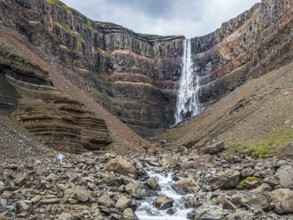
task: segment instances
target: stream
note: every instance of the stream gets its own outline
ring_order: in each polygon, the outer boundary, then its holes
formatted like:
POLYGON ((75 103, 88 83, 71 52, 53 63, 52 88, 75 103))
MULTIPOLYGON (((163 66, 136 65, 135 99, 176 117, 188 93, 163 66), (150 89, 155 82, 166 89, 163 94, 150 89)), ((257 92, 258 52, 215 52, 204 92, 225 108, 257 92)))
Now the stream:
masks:
POLYGON ((148 197, 144 199, 141 203, 140 207, 137 209, 135 213, 140 220, 187 220, 187 214, 193 210, 184 208, 184 203, 182 199, 183 195, 178 195, 172 188, 172 184, 173 182, 172 177, 174 173, 172 172, 162 172, 156 170, 156 167, 148 166, 146 168, 147 172, 150 177, 156 177, 157 181, 161 188, 158 192, 159 195, 165 195, 173 199, 174 199, 173 207, 165 210, 161 210, 154 207, 153 203, 156 197, 148 197))

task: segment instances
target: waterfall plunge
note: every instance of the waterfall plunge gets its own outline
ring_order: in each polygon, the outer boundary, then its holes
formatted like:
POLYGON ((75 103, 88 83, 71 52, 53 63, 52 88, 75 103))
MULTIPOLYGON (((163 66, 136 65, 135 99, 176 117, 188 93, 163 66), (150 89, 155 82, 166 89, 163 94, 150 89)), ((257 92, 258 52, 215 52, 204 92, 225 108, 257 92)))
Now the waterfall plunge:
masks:
POLYGON ((198 114, 201 110, 201 106, 200 106, 198 94, 199 90, 199 82, 200 78, 197 72, 193 68, 193 64, 191 52, 191 40, 187 38, 184 42, 183 66, 181 79, 180 80, 180 84, 177 98, 176 107, 175 122, 176 124, 180 122, 184 119, 190 116, 194 116, 198 114))

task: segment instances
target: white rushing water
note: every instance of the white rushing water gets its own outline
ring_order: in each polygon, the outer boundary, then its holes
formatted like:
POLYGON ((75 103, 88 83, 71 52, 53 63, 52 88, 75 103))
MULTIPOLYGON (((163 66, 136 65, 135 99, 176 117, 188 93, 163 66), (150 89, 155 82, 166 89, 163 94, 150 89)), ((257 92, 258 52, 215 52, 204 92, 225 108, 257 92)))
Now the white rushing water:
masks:
POLYGON ((175 122, 176 124, 180 122, 187 117, 194 116, 198 114, 201 110, 198 93, 199 91, 199 87, 200 77, 196 71, 194 71, 191 49, 191 40, 187 38, 184 42, 184 46, 183 63, 182 75, 180 81, 179 89, 177 98, 176 107, 175 122))
POLYGON ((135 213, 140 220, 187 220, 187 214, 193 210, 191 209, 185 209, 183 205, 182 196, 177 194, 172 188, 172 182, 173 184, 172 177, 173 173, 169 172, 170 173, 160 173, 156 172, 154 168, 148 166, 146 170, 150 177, 155 177, 162 190, 157 193, 160 195, 165 195, 175 200, 173 206, 175 213, 173 214, 167 214, 168 209, 166 210, 160 210, 154 207, 153 203, 156 197, 151 197, 145 198, 142 202, 140 206, 135 213))

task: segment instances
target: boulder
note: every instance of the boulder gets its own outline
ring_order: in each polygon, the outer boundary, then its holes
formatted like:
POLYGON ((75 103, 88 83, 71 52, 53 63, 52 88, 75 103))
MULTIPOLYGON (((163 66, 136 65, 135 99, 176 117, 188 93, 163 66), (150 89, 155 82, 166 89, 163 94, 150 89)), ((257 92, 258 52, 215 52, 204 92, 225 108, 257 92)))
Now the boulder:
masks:
POLYGON ((75 199, 80 202, 87 202, 89 200, 90 196, 90 191, 89 191, 85 188, 81 186, 75 186, 69 189, 65 190, 64 195, 64 197, 66 200, 71 199, 75 199))
POLYGON ((251 220, 255 219, 253 217, 253 213, 252 213, 248 211, 238 210, 234 213, 230 214, 223 219, 228 220, 251 220))
POLYGON ((146 180, 146 185, 151 189, 155 190, 159 190, 161 189, 155 177, 150 177, 150 178, 146 180))
POLYGON ((275 190, 270 193, 271 198, 274 205, 274 211, 278 214, 293 214, 293 191, 288 189, 281 188, 275 190))
POLYGON ((224 209, 234 210, 238 209, 237 208, 234 204, 229 201, 222 195, 221 195, 217 197, 215 201, 215 204, 218 205, 222 205, 224 209))
POLYGON ((178 158, 173 156, 164 156, 160 158, 159 162, 162 167, 167 168, 174 168, 176 167, 178 162, 178 158))
POLYGON ((162 195, 158 197, 154 200, 154 206, 159 209, 163 210, 169 208, 173 206, 174 200, 171 198, 164 195, 162 195))
POLYGON ((126 196, 120 196, 115 205, 116 208, 122 210, 124 210, 130 206, 132 202, 130 198, 129 200, 126 196))
POLYGON ((279 154, 279 158, 285 159, 289 159, 293 160, 293 142, 289 142, 282 146, 279 154))
POLYGON ((175 182, 173 186, 171 187, 179 194, 195 193, 200 190, 200 188, 196 181, 192 178, 180 178, 180 180, 175 182))
POLYGON ((113 171, 120 174, 125 175, 131 174, 133 175, 137 175, 137 170, 133 165, 133 164, 126 160, 121 157, 117 157, 113 159, 112 159, 105 165, 104 170, 109 171, 113 171))
POLYGON ((210 185, 212 189, 232 189, 236 187, 239 183, 240 177, 240 173, 231 169, 227 169, 229 170, 221 171, 220 171, 214 174, 209 182, 209 186, 210 185))
POLYGON ((204 154, 208 154, 213 155, 218 153, 226 149, 225 148, 224 142, 219 142, 214 144, 213 144, 209 146, 205 147, 201 149, 200 148, 200 153, 204 154))
POLYGON ((288 165, 286 165, 281 167, 280 167, 277 171, 275 175, 277 177, 280 179, 280 185, 284 188, 293 188, 293 167, 288 165))
POLYGON ((125 209, 121 218, 119 219, 122 220, 138 220, 138 218, 135 214, 131 208, 126 208, 128 209, 125 209))
POLYGON ((98 198, 98 204, 108 207, 112 207, 114 205, 114 201, 107 195, 104 195, 98 198))
POLYGON ((146 196, 146 189, 144 185, 138 182, 132 182, 128 183, 125 187, 125 190, 129 195, 134 196, 142 197, 146 196))
POLYGON ((224 218, 223 212, 223 208, 220 206, 210 205, 206 204, 201 206, 196 210, 193 220, 205 220, 207 219, 220 220, 224 218))

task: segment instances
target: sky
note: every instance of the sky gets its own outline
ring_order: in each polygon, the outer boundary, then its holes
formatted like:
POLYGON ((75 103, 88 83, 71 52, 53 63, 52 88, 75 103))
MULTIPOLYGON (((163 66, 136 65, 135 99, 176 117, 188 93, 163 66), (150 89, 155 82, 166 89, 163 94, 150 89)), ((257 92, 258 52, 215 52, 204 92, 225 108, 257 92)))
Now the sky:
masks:
POLYGON ((67 5, 81 12, 92 20, 110 22, 120 25, 139 33, 155 34, 160 35, 183 35, 188 38, 205 35, 214 31, 221 26, 222 23, 231 19, 237 16, 246 10, 250 9, 254 4, 262 0, 81 0, 61 0, 67 5))

